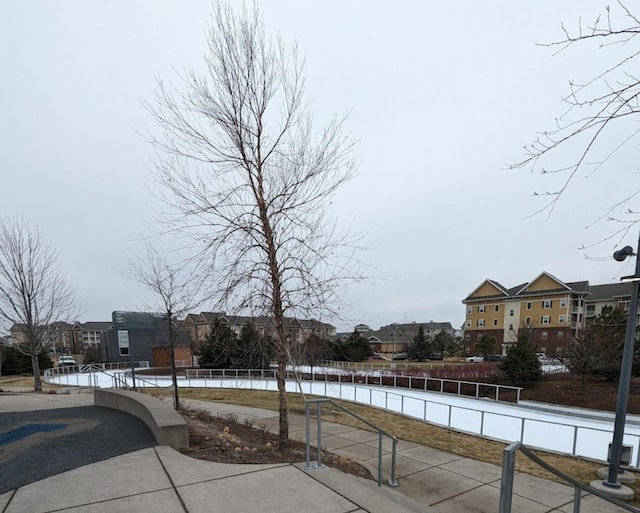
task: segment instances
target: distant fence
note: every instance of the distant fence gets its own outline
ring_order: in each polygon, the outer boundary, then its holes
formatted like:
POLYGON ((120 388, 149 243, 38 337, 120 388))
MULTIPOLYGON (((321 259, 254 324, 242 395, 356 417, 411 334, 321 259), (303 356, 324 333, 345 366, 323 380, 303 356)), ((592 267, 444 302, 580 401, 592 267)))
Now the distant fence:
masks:
POLYGON ((82 374, 100 372, 111 370, 130 369, 132 365, 136 368, 149 368, 149 361, 135 361, 133 362, 119 362, 97 363, 64 366, 51 368, 44 371, 44 375, 45 379, 62 375, 82 374))
MULTIPOLYGON (((335 382, 410 389, 424 391, 430 391, 475 397, 486 397, 498 400, 506 400, 518 403, 522 388, 504 385, 419 376, 391 375, 382 375, 330 374, 325 369, 324 373, 315 373, 290 370, 286 374, 286 379, 310 381, 315 382, 335 382)), ((200 379, 204 378, 215 379, 276 379, 276 373, 274 369, 243 370, 227 369, 186 369, 186 379, 200 379)))

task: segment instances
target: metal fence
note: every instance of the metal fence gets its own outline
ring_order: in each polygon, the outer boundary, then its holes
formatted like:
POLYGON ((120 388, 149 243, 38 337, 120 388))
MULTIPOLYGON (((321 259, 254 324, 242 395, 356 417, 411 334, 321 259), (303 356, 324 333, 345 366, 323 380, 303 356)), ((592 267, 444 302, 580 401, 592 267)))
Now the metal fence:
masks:
MULTIPOLYGON (((430 391, 475 397, 487 397, 497 400, 505 399, 507 396, 515 402, 519 402, 522 388, 512 386, 420 376, 397 375, 341 374, 300 372, 295 370, 291 370, 286 373, 285 379, 299 380, 324 383, 335 382, 410 389, 415 390, 430 391)), ((259 369, 253 370, 237 369, 186 369, 186 379, 261 379, 276 379, 276 369, 259 369)))
POLYGON ((608 503, 628 511, 635 513, 640 513, 640 510, 630 505, 613 498, 600 491, 582 483, 567 475, 542 460, 520 442, 515 442, 504 449, 503 454, 502 473, 499 506, 499 513, 512 513, 512 507, 513 487, 515 472, 515 468, 516 454, 518 450, 538 465, 567 483, 574 487, 574 494, 573 513, 580 513, 582 494, 586 492, 596 496, 608 503))

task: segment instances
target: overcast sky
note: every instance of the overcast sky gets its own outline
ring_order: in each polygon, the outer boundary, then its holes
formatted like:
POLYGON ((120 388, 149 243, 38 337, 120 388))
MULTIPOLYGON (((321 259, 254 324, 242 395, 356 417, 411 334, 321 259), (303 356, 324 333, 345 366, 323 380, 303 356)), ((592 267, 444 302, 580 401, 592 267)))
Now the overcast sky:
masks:
MULTIPOLYGON (((347 128, 359 141, 355 151, 361 174, 341 190, 334 203, 337 218, 368 234, 365 260, 392 279, 346 290, 354 302, 344 321, 325 319, 344 331, 361 321, 375 328, 392 322, 449 321, 458 328, 464 319, 462 300, 487 277, 510 287, 535 278, 544 269, 564 281, 588 280, 594 285, 618 280, 623 266, 611 260, 584 258, 611 254, 613 242, 585 252, 578 247, 600 240, 615 228, 607 222, 585 229, 609 205, 634 186, 637 160, 628 154, 612 169, 575 181, 551 216, 529 216, 544 204, 532 194, 555 188, 558 178, 504 169, 524 156, 523 147, 565 110, 560 98, 568 92, 568 80, 584 81, 606 68, 619 50, 580 46, 555 56, 552 49, 535 45, 562 39, 561 21, 570 27, 593 20, 606 3, 592 0, 481 1, 323 1, 270 0, 259 3, 268 30, 291 42, 296 36, 307 59, 307 88, 318 123, 350 110, 347 128)), ((149 193, 152 178, 145 164, 154 154, 138 133, 152 122, 140 101, 150 99, 156 78, 177 83, 174 70, 202 66, 210 4, 207 0, 35 1, 7 0, 0 3, 0 149, 1 161, 0 214, 21 216, 38 225, 61 250, 61 262, 78 291, 84 321, 109 320, 113 310, 139 309, 148 296, 117 272, 126 264, 125 253, 136 250, 135 237, 151 220, 158 205, 149 193)), ((635 246, 635 234, 623 241, 635 246)))

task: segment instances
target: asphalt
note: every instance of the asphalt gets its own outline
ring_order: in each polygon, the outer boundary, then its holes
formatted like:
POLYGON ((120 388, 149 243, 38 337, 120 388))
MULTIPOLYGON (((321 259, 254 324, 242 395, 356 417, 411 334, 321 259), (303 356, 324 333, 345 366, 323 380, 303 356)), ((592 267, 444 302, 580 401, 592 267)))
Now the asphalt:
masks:
MULTIPOLYGON (((464 512, 493 513, 498 511, 501 471, 499 467, 437 450, 424 445, 401 441, 398 445, 397 466, 398 488, 384 486, 330 469, 304 470, 304 464, 238 465, 207 462, 190 458, 166 446, 148 447, 69 470, 0 494, 0 513, 86 512, 90 513, 115 512, 193 513, 210 512, 301 512, 315 513, 464 512)), ((513 511, 520 513, 573 512, 573 488, 524 474, 517 474, 514 483, 513 511)), ((323 421, 321 445, 331 451, 360 461, 377 474, 378 436, 370 432, 323 421)), ((55 395, 22 394, 11 396, 0 394, 0 412, 27 411, 37 412, 51 408, 86 410, 93 402, 90 394, 55 395)), ((240 420, 246 419, 267 429, 277 430, 277 414, 272 411, 191 400, 192 405, 222 415, 232 414, 240 420)), ((591 495, 582 499, 582 513, 621 512, 591 495)), ((303 416, 291 414, 290 421, 291 438, 304 439, 305 428, 303 416)), ((388 480, 390 469, 390 443, 383 445, 383 478, 388 480)), ((0 427, 0 437, 7 433, 0 427)), ((47 452, 41 459, 46 462, 47 452)))

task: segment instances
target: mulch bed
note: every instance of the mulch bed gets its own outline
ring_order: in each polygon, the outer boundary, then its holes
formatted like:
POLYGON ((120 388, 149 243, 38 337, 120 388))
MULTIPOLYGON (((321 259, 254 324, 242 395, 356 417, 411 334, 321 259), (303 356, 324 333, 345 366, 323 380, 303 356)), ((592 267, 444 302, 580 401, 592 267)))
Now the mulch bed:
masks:
MULTIPOLYGON (((257 428, 250 422, 240 422, 232 415, 224 417, 213 416, 204 412, 187 410, 181 412, 188 422, 190 447, 181 451, 188 456, 208 461, 224 463, 256 464, 293 463, 305 462, 306 456, 306 444, 300 441, 290 440, 287 449, 283 451, 278 450, 277 436, 263 429, 257 428)), ((373 479, 369 470, 358 462, 323 450, 321 459, 323 464, 362 478, 373 479)), ((317 457, 316 449, 311 447, 311 461, 315 462, 317 457)))

